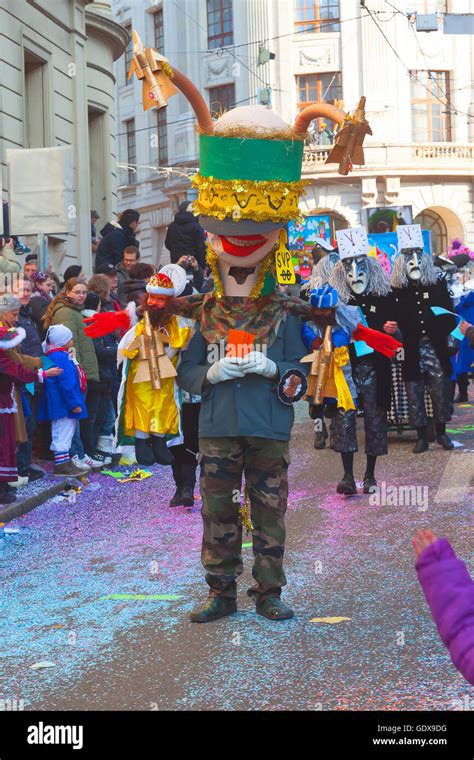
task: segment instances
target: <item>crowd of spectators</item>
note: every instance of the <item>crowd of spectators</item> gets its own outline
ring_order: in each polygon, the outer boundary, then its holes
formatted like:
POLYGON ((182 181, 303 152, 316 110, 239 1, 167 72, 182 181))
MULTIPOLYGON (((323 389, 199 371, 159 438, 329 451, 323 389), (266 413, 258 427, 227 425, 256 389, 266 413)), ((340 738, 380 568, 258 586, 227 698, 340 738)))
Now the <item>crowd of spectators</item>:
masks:
MULTIPOLYGON (((22 273, 10 276, 10 284, 0 292, 0 329, 7 338, 17 328, 23 328, 25 336, 13 350, 0 340, 0 355, 25 368, 23 381, 21 373, 14 372, 4 378, 7 386, 11 382, 11 396, 15 392, 18 403, 11 407, 17 430, 20 417, 24 435, 16 435, 16 464, 18 479, 11 479, 11 471, 0 473, 0 505, 15 501, 18 489, 44 476, 45 472, 34 461, 54 460, 53 475, 74 476, 111 464, 115 455, 113 441, 117 410, 117 397, 120 381, 117 365, 117 350, 121 335, 114 334, 93 340, 85 334, 83 319, 101 311, 122 310, 132 300, 138 307, 146 298, 146 283, 156 271, 156 266, 140 260, 139 243, 135 236, 139 221, 139 211, 127 210, 120 215, 118 222, 108 222, 97 235, 95 228, 98 212, 91 212, 91 238, 95 253, 94 274, 88 278, 80 264, 69 265, 60 277, 50 269, 40 272, 36 254, 26 256, 22 273), (64 363, 64 355, 72 353, 77 371, 64 363), (36 373, 34 382, 25 382, 28 373, 36 373)), ((168 231, 167 240, 172 248, 170 258, 185 269, 188 282, 184 295, 212 289, 209 273, 205 268, 205 235, 185 205, 178 212, 168 231)))

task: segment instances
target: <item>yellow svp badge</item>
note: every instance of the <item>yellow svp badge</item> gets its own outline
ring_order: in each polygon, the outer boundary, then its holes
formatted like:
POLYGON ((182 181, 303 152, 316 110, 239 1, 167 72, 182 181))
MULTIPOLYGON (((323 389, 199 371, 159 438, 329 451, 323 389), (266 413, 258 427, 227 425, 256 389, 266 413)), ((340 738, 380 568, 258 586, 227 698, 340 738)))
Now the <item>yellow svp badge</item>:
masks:
POLYGON ((275 254, 277 280, 279 284, 295 284, 296 280, 291 254, 286 245, 287 241, 287 235, 286 230, 281 230, 279 236, 279 244, 275 254))

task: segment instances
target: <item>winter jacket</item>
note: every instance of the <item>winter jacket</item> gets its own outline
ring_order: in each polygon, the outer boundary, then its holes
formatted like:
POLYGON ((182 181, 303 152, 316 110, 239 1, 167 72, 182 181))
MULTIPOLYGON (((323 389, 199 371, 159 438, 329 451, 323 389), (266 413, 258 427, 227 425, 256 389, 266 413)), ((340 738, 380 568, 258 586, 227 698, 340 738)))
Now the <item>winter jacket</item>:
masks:
MULTIPOLYGON (((109 391, 118 386, 117 353, 118 342, 114 333, 111 333, 99 338, 94 338, 93 341, 99 368, 100 383, 103 387, 103 391, 109 391)), ((82 314, 84 318, 92 316, 97 313, 93 310, 83 310, 82 314)))
POLYGON ((124 291, 124 286, 126 282, 130 280, 129 272, 124 268, 123 263, 119 263, 116 267, 117 276, 118 280, 118 289, 117 296, 118 294, 118 299, 122 308, 125 308, 127 302, 125 298, 124 291))
POLYGON ((200 267, 204 269, 205 265, 206 243, 206 236, 196 217, 191 213, 185 210, 188 203, 180 204, 180 209, 176 214, 173 222, 169 225, 166 236, 164 245, 170 251, 170 261, 175 264, 182 255, 191 255, 195 257, 200 267))
POLYGON ((33 382, 38 380, 38 373, 34 370, 28 369, 14 361, 8 353, 4 350, 0 350, 0 413, 4 410, 15 410, 17 403, 14 392, 14 386, 33 382))
POLYGON ((21 345, 21 352, 29 356, 40 357, 43 352, 39 333, 36 322, 34 319, 30 306, 21 306, 19 311, 18 324, 20 326, 25 330, 26 336, 21 345))
POLYGON ((63 418, 81 419, 88 416, 84 397, 80 389, 80 384, 77 366, 66 351, 55 350, 47 354, 54 365, 63 369, 63 373, 55 377, 44 378, 44 383, 38 406, 38 421, 56 420, 63 418), (81 407, 81 413, 73 413, 72 408, 81 407))
POLYGON ((36 324, 41 340, 44 340, 46 332, 44 325, 43 318, 52 299, 49 299, 42 294, 36 291, 33 294, 29 305, 30 307, 32 317, 36 324))
MULTIPOLYGON (((210 366, 208 359, 208 343, 197 328, 178 368, 178 386, 189 393, 203 396, 199 420, 199 437, 230 437, 251 436, 268 438, 283 441, 289 440, 294 419, 293 406, 285 404, 278 398, 276 381, 251 372, 241 378, 219 382, 213 385, 203 385, 210 366)), ((288 370, 296 368, 306 373, 308 365, 302 365, 298 362, 307 353, 300 335, 300 320, 292 315, 281 321, 276 339, 267 351, 267 357, 275 362, 281 376, 288 370)))
POLYGON ((193 275, 190 277, 188 277, 186 287, 180 295, 184 297, 185 296, 191 295, 194 293, 200 293, 204 282, 204 271, 200 267, 196 270, 193 269, 187 270, 187 275, 193 275))
MULTIPOLYGON (((24 383, 14 383, 13 392, 17 409, 15 416, 15 427, 16 437, 18 442, 24 442, 28 440, 28 435, 25 420, 25 416, 29 416, 29 411, 24 405, 24 399, 21 386, 24 383)), ((24 341, 16 347, 6 350, 5 353, 15 364, 20 366, 28 371, 35 373, 38 369, 42 368, 42 362, 40 357, 35 357, 27 355, 22 352, 24 341)), ((39 385, 39 380, 36 376, 36 385, 39 385)))
POLYGON ((411 284, 403 288, 394 288, 393 292, 397 300, 396 313, 392 319, 398 322, 402 335, 405 353, 403 364, 403 376, 406 381, 417 380, 421 379, 419 344, 422 337, 428 337, 446 375, 451 377, 452 369, 447 342, 448 335, 456 326, 455 318, 447 315, 435 316, 431 309, 432 306, 440 306, 450 311, 454 311, 445 280, 441 278, 435 284, 426 286, 411 284))
POLYGON ((125 248, 132 245, 138 247, 138 243, 131 229, 127 227, 123 229, 120 225, 116 226, 108 222, 101 231, 102 238, 96 250, 95 268, 96 270, 105 265, 110 264, 116 267, 123 259, 123 255, 125 248))
POLYGON ((77 360, 84 370, 88 381, 99 381, 99 369, 92 339, 85 335, 80 307, 73 304, 74 303, 63 294, 59 294, 53 308, 51 323, 52 325, 63 324, 71 330, 73 337, 74 347, 76 352, 77 360))
POLYGON ((111 296, 108 301, 101 301, 101 312, 121 311, 122 307, 119 301, 115 298, 111 296))
POLYGON ((416 572, 429 606, 442 641, 449 650, 453 664, 470 684, 474 686, 474 583, 470 576, 464 563, 456 557, 454 550, 446 539, 440 538, 423 550, 416 563, 416 572))

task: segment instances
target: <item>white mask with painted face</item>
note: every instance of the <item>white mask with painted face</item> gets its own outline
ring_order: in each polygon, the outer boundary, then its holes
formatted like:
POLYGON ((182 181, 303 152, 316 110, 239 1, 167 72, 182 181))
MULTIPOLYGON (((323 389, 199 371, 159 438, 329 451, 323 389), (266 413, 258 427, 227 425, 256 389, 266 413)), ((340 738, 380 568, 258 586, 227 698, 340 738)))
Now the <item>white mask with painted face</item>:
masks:
POLYGON ((421 256, 424 256, 423 252, 417 249, 414 249, 404 254, 405 256, 405 265, 408 278, 413 281, 418 281, 421 277, 421 256))
POLYGON ((345 258, 343 262, 347 283, 354 294, 359 295, 363 294, 367 289, 369 281, 369 273, 367 256, 358 256, 360 257, 345 258))

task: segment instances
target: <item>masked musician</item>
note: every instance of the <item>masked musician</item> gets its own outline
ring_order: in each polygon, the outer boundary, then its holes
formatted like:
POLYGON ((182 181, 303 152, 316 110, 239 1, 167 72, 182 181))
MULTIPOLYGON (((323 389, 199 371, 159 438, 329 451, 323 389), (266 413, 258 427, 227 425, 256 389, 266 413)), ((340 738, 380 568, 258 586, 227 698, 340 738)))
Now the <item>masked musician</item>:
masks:
POLYGON ((452 313, 454 309, 442 271, 435 266, 431 254, 425 251, 420 225, 405 225, 397 228, 399 254, 394 263, 391 279, 391 284, 397 300, 397 321, 401 331, 405 348, 403 370, 411 423, 417 429, 418 440, 413 450, 414 454, 428 451, 427 420, 425 405, 425 388, 429 394, 432 402, 437 442, 447 451, 455 447, 446 432, 446 423, 450 418, 450 379, 452 370, 450 356, 450 334, 457 324, 455 318, 447 313, 434 314, 432 307, 437 307, 452 313))
MULTIPOLYGON (((369 246, 366 230, 362 227, 336 231, 341 261, 332 270, 330 283, 338 292, 340 299, 347 304, 358 308, 361 322, 376 331, 394 334, 397 329, 392 330, 394 306, 389 284, 382 268, 376 259, 369 255, 369 246)), ((375 468, 377 457, 388 454, 387 413, 390 407, 391 370, 389 357, 371 349, 364 341, 355 341, 350 347, 353 379, 356 387, 358 406, 364 413, 366 468, 363 480, 363 493, 372 493, 376 490, 375 468)), ((344 475, 337 488, 338 494, 353 495, 357 493, 353 470, 354 453, 358 450, 356 431, 356 412, 340 413, 336 416, 333 449, 341 453, 344 466, 344 475)))

